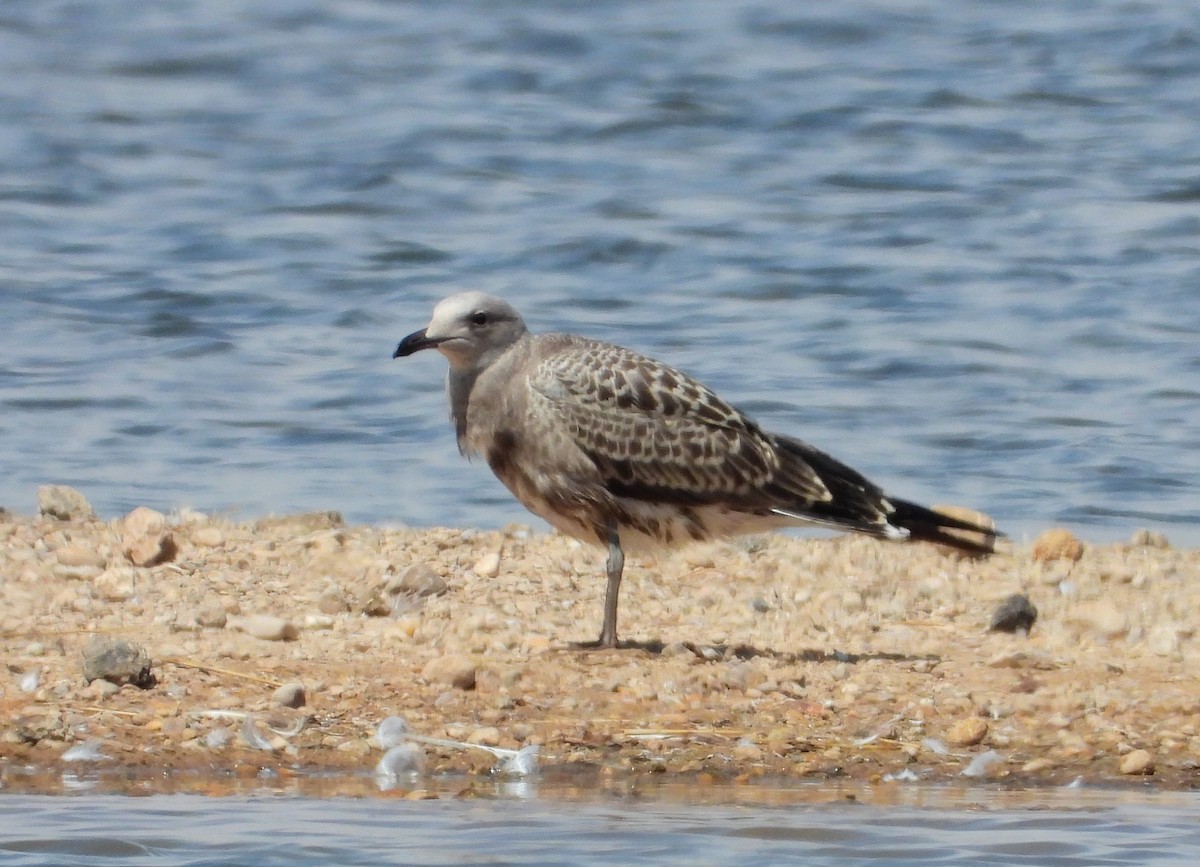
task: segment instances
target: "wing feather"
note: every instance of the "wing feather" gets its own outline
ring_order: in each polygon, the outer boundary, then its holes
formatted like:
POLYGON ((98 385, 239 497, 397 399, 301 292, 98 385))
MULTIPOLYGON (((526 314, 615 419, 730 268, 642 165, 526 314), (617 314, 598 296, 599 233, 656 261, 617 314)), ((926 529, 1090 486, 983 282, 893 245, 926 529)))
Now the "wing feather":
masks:
POLYGON ((593 462, 605 485, 615 494, 693 505, 717 503, 759 511, 771 508, 762 501, 765 493, 790 505, 804 501, 821 502, 829 499, 830 492, 813 468, 789 460, 784 468, 774 438, 695 379, 651 359, 617 346, 575 338, 537 363, 529 378, 531 411, 549 416, 593 462))

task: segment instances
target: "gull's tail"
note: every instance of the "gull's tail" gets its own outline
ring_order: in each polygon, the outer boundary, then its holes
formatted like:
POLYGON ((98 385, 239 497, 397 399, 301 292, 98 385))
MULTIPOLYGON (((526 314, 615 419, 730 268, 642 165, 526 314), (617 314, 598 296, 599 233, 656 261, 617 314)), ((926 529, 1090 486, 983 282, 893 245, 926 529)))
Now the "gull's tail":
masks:
POLYGON ((1002 536, 990 517, 972 510, 953 506, 926 507, 888 495, 858 472, 804 441, 776 434, 774 441, 782 469, 766 492, 776 500, 770 509, 773 514, 792 517, 805 522, 864 533, 881 538, 920 540, 946 545, 974 555, 991 554, 1002 536), (826 495, 816 497, 814 490, 826 495))
POLYGON ((934 506, 929 508, 904 500, 888 497, 888 501, 895 509, 888 517, 889 524, 908 531, 910 540, 922 540, 950 546, 973 555, 985 555, 995 551, 997 540, 1004 535, 996 530, 995 523, 987 516, 969 509, 951 506, 934 506))

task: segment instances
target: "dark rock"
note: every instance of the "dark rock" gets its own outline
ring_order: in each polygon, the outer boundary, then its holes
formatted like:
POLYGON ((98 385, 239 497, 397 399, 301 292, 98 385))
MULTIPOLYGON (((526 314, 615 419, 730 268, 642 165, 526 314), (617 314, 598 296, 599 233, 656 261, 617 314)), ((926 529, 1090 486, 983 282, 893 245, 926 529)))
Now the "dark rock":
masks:
POLYGON ((94 635, 83 649, 83 676, 88 683, 98 679, 103 679, 118 685, 129 683, 144 689, 154 687, 156 680, 151 670, 151 660, 145 649, 139 645, 119 639, 115 639, 94 635))
POLYGON ((1036 608, 1025 594, 1012 594, 994 612, 989 629, 993 631, 998 631, 1014 633, 1018 631, 1029 632, 1037 619, 1038 613, 1036 608))

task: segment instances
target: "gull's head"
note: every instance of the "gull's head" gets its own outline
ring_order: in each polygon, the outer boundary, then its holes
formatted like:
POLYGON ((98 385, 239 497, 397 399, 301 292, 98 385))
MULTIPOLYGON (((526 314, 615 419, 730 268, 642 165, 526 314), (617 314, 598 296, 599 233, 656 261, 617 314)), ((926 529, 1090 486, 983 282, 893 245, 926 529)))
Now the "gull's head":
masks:
POLYGON ((527 331, 525 324, 515 309, 503 300, 480 292, 465 292, 448 297, 436 305, 430 323, 424 328, 405 337, 396 348, 392 358, 405 357, 424 349, 435 348, 446 356, 453 368, 473 368, 486 366, 523 336, 527 331))

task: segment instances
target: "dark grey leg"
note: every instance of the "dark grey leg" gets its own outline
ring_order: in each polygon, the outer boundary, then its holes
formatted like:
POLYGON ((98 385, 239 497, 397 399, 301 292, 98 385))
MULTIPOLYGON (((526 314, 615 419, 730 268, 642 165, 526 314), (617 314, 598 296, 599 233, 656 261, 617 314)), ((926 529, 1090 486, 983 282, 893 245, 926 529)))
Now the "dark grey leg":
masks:
POLYGON ((623 574, 624 556, 620 543, 617 527, 615 521, 610 521, 606 527, 609 550, 606 564, 607 570, 607 586, 602 630, 597 645, 602 648, 615 648, 617 644, 617 617, 619 589, 623 574))

